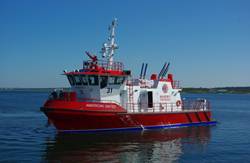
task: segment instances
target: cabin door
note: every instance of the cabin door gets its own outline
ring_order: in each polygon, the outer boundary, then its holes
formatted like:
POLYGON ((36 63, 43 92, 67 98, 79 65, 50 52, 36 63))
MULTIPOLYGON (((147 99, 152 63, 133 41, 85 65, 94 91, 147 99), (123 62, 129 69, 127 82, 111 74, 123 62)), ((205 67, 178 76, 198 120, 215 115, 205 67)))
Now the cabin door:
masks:
POLYGON ((152 108, 153 106, 153 92, 152 91, 148 91, 148 108, 152 108))

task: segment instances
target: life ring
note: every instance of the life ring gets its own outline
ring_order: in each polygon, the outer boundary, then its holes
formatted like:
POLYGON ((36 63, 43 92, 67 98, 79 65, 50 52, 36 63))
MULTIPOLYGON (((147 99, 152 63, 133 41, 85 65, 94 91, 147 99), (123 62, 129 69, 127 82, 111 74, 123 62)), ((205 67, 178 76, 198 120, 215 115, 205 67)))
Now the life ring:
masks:
POLYGON ((176 103, 176 105, 178 108, 181 104, 181 101, 179 99, 176 103))

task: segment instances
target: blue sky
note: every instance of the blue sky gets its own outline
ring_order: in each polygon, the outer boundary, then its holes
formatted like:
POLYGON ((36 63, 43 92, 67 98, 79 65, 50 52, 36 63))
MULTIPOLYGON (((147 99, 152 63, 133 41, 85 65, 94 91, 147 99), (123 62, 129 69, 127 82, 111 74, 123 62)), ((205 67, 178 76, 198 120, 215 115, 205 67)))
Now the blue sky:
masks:
POLYGON ((77 1, 49 0, 0 0, 0 87, 60 87, 69 86, 64 76, 60 75, 64 69, 71 70, 79 68, 86 56, 82 53, 86 50, 97 54, 100 50, 102 43, 106 41, 108 34, 107 27, 114 17, 118 18, 117 41, 119 48, 116 53, 115 59, 124 62, 127 68, 133 71, 134 76, 138 76, 142 62, 149 62, 149 74, 154 72, 158 73, 165 61, 171 62, 170 72, 174 73, 174 78, 180 80, 183 86, 188 87, 246 86, 250 86, 250 0, 244 0, 174 0, 125 0, 104 0, 77 1))

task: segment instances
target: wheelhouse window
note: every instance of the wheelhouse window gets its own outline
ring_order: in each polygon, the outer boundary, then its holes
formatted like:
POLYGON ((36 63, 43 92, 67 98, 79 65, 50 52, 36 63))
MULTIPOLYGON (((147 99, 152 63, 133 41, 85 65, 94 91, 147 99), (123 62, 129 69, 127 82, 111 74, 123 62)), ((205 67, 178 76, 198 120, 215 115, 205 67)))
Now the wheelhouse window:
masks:
POLYGON ((125 77, 117 77, 116 80, 116 82, 114 83, 119 84, 123 84, 123 83, 125 79, 125 77))
POLYGON ((78 85, 82 85, 81 79, 79 75, 75 75, 74 78, 75 76, 75 84, 78 85))
POLYGON ((125 78, 123 77, 118 77, 110 76, 109 79, 109 84, 112 85, 119 85, 123 83, 125 78))
POLYGON ((89 85, 99 85, 99 83, 98 76, 94 75, 89 75, 88 77, 89 85))
POLYGON ((108 76, 100 76, 100 87, 101 89, 106 87, 108 82, 108 76))
POLYGON ((69 81, 70 85, 75 85, 75 81, 73 76, 71 75, 67 75, 67 77, 69 81))
POLYGON ((114 85, 115 83, 115 77, 114 76, 110 76, 109 79, 108 83, 110 84, 108 85, 114 85))
POLYGON ((83 75, 81 75, 81 80, 83 85, 88 85, 88 81, 87 76, 83 75))

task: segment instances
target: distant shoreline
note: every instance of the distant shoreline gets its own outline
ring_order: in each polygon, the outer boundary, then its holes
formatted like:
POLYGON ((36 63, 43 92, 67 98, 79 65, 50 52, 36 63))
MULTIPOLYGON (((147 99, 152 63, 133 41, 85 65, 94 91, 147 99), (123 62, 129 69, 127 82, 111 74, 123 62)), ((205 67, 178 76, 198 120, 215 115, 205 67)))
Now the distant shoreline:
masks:
POLYGON ((250 87, 217 87, 215 88, 183 88, 183 93, 213 93, 217 94, 215 93, 224 94, 250 94, 250 87))
MULTIPOLYGON (((182 89, 182 93, 191 93, 198 94, 203 93, 226 94, 250 94, 250 87, 218 87, 214 88, 184 88, 182 89)), ((51 92, 55 89, 60 90, 68 90, 71 88, 0 88, 0 92, 51 92)))
POLYGON ((52 92, 54 90, 68 90, 71 88, 0 88, 0 92, 52 92))

